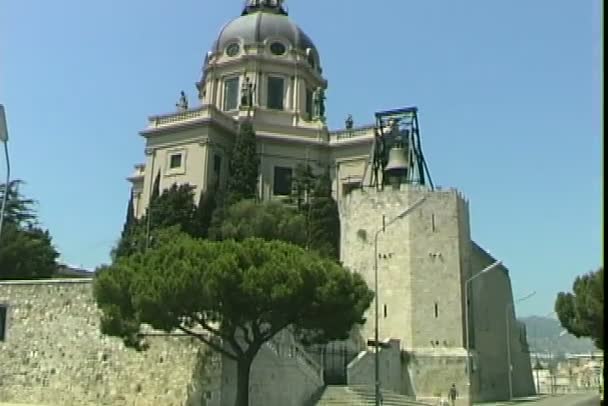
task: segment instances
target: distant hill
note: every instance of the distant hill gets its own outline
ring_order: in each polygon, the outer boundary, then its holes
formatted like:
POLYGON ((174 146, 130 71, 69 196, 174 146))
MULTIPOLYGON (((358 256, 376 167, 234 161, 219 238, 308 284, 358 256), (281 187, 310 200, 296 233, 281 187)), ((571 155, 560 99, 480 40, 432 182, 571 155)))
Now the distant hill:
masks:
POLYGON ((530 352, 541 352, 557 354, 574 353, 588 353, 592 351, 597 351, 593 343, 590 339, 584 338, 579 339, 568 333, 560 337, 560 333, 565 330, 557 319, 537 316, 531 316, 519 319, 526 325, 527 332, 527 336, 530 352))

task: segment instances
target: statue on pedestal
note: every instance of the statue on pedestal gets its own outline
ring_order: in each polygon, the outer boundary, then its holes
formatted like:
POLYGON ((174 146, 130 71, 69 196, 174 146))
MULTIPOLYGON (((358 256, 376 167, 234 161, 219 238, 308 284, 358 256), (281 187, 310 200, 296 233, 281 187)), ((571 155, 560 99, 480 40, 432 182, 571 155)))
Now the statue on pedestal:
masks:
POLYGON ((323 88, 320 87, 316 89, 313 99, 315 118, 319 119, 324 122, 325 118, 325 92, 323 88))
POLYGON ((241 87, 241 107, 253 107, 255 89, 255 85, 251 82, 248 76, 245 76, 243 83, 241 87))
POLYGON ((353 118, 351 114, 349 114, 345 122, 345 128, 348 130, 352 130, 354 126, 354 122, 353 118))
POLYGON ((178 103, 176 103, 176 106, 179 112, 182 112, 188 110, 188 103, 187 98, 183 90, 180 93, 180 97, 178 103))

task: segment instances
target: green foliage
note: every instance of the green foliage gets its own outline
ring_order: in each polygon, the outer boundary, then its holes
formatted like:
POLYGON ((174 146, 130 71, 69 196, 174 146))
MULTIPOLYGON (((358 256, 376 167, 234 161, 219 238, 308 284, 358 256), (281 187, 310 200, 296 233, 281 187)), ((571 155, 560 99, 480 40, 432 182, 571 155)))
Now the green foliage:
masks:
POLYGON ((23 229, 18 228, 16 225, 9 223, 4 225, 0 239, 0 279, 35 279, 52 277, 57 268, 56 260, 59 256, 58 252, 54 249, 50 235, 46 230, 33 226, 28 226, 23 229))
POLYGON ((194 202, 194 187, 188 184, 178 185, 174 184, 168 189, 164 190, 162 194, 154 200, 145 216, 143 217, 141 222, 147 224, 149 215, 150 229, 158 229, 178 225, 186 233, 192 235, 196 235, 197 231, 195 221, 197 208, 194 202))
MULTIPOLYGON (((19 195, 18 186, 23 183, 17 180, 9 183, 6 211, 2 232, 0 236, 0 279, 32 279, 52 277, 57 268, 56 260, 59 255, 53 246, 49 232, 37 226, 37 218, 33 207, 34 201, 19 195)), ((5 185, 0 185, 0 202, 3 197, 5 185)))
POLYGON ((221 224, 217 224, 211 231, 210 238, 217 240, 227 240, 231 239, 239 241, 253 237, 261 238, 267 241, 278 240, 292 243, 304 247, 307 241, 305 220, 304 216, 294 209, 277 202, 266 202, 258 203, 252 200, 244 200, 226 208, 221 224))
POLYGON ((151 193, 150 198, 150 202, 154 202, 160 195, 160 185, 161 175, 159 170, 155 179, 151 193))
POLYGON ((332 198, 331 181, 328 170, 318 178, 314 188, 308 212, 309 234, 309 247, 330 258, 339 259, 340 226, 339 212, 337 202, 332 198))
POLYGON ((258 179, 259 173, 260 159, 257 153, 256 135, 251 122, 246 121, 241 124, 233 149, 230 159, 229 170, 229 175, 227 183, 227 203, 232 204, 241 200, 252 199, 256 199, 258 195, 257 190, 258 179))
POLYGON ((213 241, 198 239, 171 230, 161 232, 155 246, 145 252, 118 259, 113 265, 99 270, 94 286, 94 294, 102 314, 102 333, 122 337, 127 345, 140 349, 146 348, 140 334, 143 323, 167 332, 176 330, 185 332, 238 362, 237 405, 247 405, 248 377, 251 362, 263 344, 289 325, 300 331, 308 331, 315 342, 346 338, 354 324, 363 322, 363 313, 370 305, 373 295, 359 274, 349 272, 337 263, 285 242, 249 238, 242 241, 213 241), (221 338, 227 346, 221 347, 214 338, 221 338), (208 334, 200 334, 201 328, 208 334))
MULTIPOLYGON (((5 224, 7 223, 11 223, 20 227, 35 224, 37 219, 35 211, 33 208, 35 201, 31 199, 22 197, 17 189, 24 183, 20 180, 14 180, 9 183, 4 219, 5 224)), ((6 184, 0 184, 0 203, 3 200, 6 189, 6 184)))
POLYGON ((309 165, 298 164, 295 169, 292 184, 292 194, 290 197, 292 201, 297 205, 298 210, 305 210, 309 201, 317 179, 312 170, 311 166, 309 165))
POLYGON ((136 219, 134 213, 133 199, 133 195, 130 191, 130 196, 127 208, 127 211, 125 221, 122 232, 121 237, 123 237, 128 234, 135 224, 136 223, 136 219))
POLYGON ((577 277, 573 284, 573 293, 567 292, 560 292, 557 297, 555 304, 555 310, 562 325, 566 330, 577 337, 590 337, 599 349, 604 349, 604 270, 602 266, 596 271, 577 277))
POLYGON ((293 183, 293 191, 290 199, 292 203, 296 203, 298 210, 305 216, 306 242, 306 247, 314 250, 330 258, 339 259, 340 222, 337 202, 332 198, 331 180, 328 170, 319 176, 314 175, 310 166, 299 164, 296 168, 293 183))
POLYGON ((217 196, 215 192, 211 190, 207 191, 208 192, 201 193, 195 215, 195 223, 196 231, 195 235, 203 238, 207 238, 209 234, 209 229, 211 225, 213 214, 217 207, 217 196))
POLYGON ((197 215, 197 207, 194 203, 194 187, 187 184, 180 185, 174 184, 168 189, 164 190, 162 194, 153 200, 145 215, 138 220, 133 220, 130 226, 125 225, 121 238, 111 256, 115 258, 131 255, 146 248, 146 238, 154 230, 175 226, 179 227, 183 231, 194 236, 200 235, 200 224, 197 215))

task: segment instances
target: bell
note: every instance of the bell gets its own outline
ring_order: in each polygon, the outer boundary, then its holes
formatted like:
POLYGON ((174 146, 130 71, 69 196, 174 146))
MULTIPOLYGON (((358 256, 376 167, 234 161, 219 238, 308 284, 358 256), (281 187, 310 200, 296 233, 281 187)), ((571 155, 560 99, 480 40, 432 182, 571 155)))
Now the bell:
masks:
POLYGON ((389 179, 389 183, 396 189, 398 189, 400 184, 404 181, 407 175, 408 166, 408 159, 406 153, 406 149, 401 146, 397 146, 390 149, 387 164, 384 170, 385 174, 389 179))

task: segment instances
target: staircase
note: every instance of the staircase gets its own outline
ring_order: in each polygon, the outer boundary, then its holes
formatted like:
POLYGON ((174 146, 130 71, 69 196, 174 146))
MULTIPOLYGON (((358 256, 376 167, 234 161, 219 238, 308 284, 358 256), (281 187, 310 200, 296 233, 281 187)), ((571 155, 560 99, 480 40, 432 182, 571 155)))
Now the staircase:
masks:
MULTIPOLYGON (((375 390, 373 386, 361 385, 339 386, 335 385, 331 385, 326 387, 320 398, 315 404, 315 406, 375 406, 375 390)), ((414 400, 412 397, 397 394, 388 390, 381 390, 382 398, 381 406, 427 406, 430 404, 414 400)))

